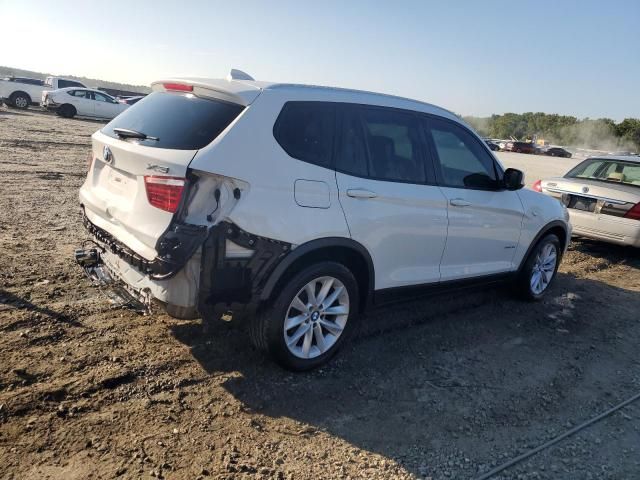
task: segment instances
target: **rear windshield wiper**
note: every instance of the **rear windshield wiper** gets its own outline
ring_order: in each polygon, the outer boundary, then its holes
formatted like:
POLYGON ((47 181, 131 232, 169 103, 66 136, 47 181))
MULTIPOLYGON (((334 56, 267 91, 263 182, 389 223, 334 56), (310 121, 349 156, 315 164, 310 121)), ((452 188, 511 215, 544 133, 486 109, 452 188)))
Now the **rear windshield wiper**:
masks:
POLYGON ((144 140, 150 140, 159 141, 158 137, 149 136, 144 133, 129 129, 121 128, 113 128, 114 133, 121 138, 132 138, 144 140))

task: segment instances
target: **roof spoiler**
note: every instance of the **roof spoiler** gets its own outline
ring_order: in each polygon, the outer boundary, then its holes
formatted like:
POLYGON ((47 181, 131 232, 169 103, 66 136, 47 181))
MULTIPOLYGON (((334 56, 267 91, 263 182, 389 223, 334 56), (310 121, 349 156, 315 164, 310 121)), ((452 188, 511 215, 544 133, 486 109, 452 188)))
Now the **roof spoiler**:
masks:
POLYGON ((240 80, 245 80, 254 81, 255 79, 251 76, 245 72, 238 69, 231 69, 229 73, 226 77, 227 81, 240 80))

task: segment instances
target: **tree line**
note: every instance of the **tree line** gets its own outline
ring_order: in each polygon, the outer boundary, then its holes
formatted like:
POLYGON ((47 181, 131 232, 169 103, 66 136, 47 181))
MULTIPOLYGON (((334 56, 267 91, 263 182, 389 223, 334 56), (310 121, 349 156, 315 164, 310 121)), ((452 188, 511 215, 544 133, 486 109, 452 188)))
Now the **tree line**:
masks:
POLYGON ((492 138, 507 139, 513 136, 520 140, 531 140, 536 136, 550 143, 583 148, 603 150, 621 150, 640 151, 640 119, 628 118, 618 123, 611 119, 606 118, 596 119, 579 119, 573 116, 550 114, 539 112, 528 112, 523 114, 509 113, 499 115, 495 114, 490 117, 463 117, 471 125, 483 136, 492 138))

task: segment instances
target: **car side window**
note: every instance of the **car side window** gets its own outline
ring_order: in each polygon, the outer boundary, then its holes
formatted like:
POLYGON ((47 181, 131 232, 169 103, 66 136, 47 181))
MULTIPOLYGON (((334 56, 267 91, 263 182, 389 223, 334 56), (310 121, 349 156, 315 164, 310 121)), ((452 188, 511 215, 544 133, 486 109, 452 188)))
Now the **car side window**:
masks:
POLYGON ((366 146, 361 121, 357 111, 351 108, 340 108, 343 113, 341 126, 337 141, 338 141, 336 153, 336 169, 347 174, 363 177, 369 176, 368 162, 366 146))
POLYGON ((335 106, 329 103, 319 102, 287 102, 283 108, 274 126, 274 137, 279 144, 291 157, 320 166, 330 168, 332 164, 335 117, 335 106))
POLYGON ((88 93, 84 90, 76 90, 73 94, 75 97, 80 98, 86 98, 86 95, 88 93))
POLYGON ((110 100, 105 96, 96 92, 93 92, 94 100, 102 102, 110 103, 110 100))
POLYGON ((417 118, 413 114, 386 108, 373 108, 359 107, 368 155, 368 163, 369 177, 375 179, 416 183, 425 183, 426 177, 421 141, 420 128, 417 118))
POLYGON ((460 188, 481 189, 496 189, 498 185, 494 161, 491 155, 481 146, 480 141, 463 128, 451 122, 429 118, 428 125, 439 166, 441 183, 445 186, 460 188))

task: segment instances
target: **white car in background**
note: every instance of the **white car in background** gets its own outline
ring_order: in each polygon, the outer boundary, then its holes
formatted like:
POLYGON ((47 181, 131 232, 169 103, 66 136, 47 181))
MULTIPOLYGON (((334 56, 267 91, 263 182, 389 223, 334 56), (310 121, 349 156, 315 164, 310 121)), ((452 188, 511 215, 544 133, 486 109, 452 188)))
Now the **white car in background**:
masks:
POLYGON ((37 105, 44 93, 50 91, 70 87, 86 88, 84 84, 74 80, 50 76, 43 81, 38 79, 22 77, 7 77, 0 80, 0 100, 9 106, 14 108, 25 109, 32 105, 37 105))
POLYGON ((70 87, 47 92, 43 92, 41 106, 51 111, 55 111, 59 115, 66 118, 72 118, 77 115, 79 116, 112 119, 127 109, 130 105, 119 102, 113 97, 99 90, 84 88, 70 87))
POLYGON ((640 157, 627 155, 588 158, 579 164, 562 177, 551 178, 537 181, 533 186, 534 190, 547 194, 560 200, 568 209, 574 235, 621 245, 627 245, 640 248, 640 157))

